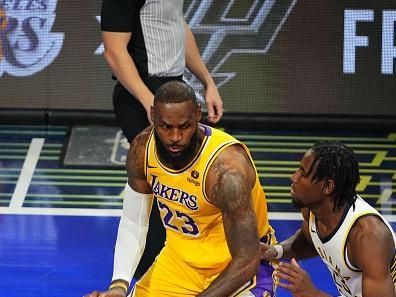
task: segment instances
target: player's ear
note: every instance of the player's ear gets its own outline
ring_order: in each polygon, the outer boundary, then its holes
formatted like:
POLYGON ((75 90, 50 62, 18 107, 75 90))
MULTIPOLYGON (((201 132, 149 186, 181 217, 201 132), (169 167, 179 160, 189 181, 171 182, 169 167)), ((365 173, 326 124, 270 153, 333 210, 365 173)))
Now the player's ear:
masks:
POLYGON ((322 189, 323 194, 327 195, 331 194, 334 190, 335 188, 335 184, 333 180, 330 179, 326 181, 324 185, 323 190, 322 189))

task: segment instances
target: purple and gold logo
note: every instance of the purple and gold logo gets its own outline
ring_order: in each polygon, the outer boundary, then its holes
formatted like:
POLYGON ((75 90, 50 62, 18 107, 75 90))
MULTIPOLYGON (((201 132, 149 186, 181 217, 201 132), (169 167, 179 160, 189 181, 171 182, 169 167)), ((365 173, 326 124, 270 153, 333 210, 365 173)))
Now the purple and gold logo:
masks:
POLYGON ((0 3, 0 77, 5 73, 15 76, 29 76, 43 69, 53 62, 58 55, 63 45, 64 34, 51 32, 55 19, 55 13, 57 0, 2 0, 0 3))
MULTIPOLYGON (((6 30, 7 25, 7 21, 5 13, 5 12, 0 6, 0 32, 2 32, 6 30)), ((0 39, 0 61, 1 61, 4 55, 3 56, 3 52, 2 39, 0 39)))

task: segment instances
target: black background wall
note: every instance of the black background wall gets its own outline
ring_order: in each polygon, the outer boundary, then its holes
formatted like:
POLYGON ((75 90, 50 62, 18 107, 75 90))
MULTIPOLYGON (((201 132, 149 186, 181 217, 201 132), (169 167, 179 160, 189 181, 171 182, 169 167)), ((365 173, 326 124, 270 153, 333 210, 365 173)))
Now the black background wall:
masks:
MULTIPOLYGON (((396 52, 395 39, 396 1, 273 0, 201 1, 185 1, 185 16, 195 35, 205 62, 215 78, 224 101, 226 113, 224 121, 236 124, 240 121, 268 123, 272 121, 291 122, 321 121, 328 123, 340 121, 366 122, 370 125, 393 124, 396 113, 395 64, 396 52)), ((34 119, 48 123, 83 121, 102 121, 113 124, 111 98, 112 86, 111 73, 102 55, 99 19, 101 1, 54 0, 30 1, 2 0, 0 6, 0 122, 34 119)), ((202 86, 186 72, 186 79, 202 94, 202 86)))

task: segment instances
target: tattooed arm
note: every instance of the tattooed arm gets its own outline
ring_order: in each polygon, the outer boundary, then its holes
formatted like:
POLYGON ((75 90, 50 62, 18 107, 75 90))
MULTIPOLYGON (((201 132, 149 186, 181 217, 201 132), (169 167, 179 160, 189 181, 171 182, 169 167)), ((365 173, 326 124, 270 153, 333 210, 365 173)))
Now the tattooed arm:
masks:
POLYGON ((210 284, 208 288, 198 295, 202 297, 213 296, 219 297, 224 296, 228 296, 255 276, 258 270, 260 258, 260 254, 258 230, 256 216, 253 209, 251 191, 255 182, 255 171, 248 156, 242 147, 238 145, 234 145, 225 149, 217 158, 212 165, 208 173, 208 182, 205 186, 209 198, 213 204, 220 208, 223 219, 226 238, 227 242, 232 258, 231 262, 223 272, 210 284))
POLYGON ((150 126, 140 133, 133 141, 128 152, 126 165, 127 169, 128 177, 128 183, 132 189, 140 193, 151 193, 151 188, 147 181, 145 173, 144 163, 145 159, 145 152, 146 144, 149 138, 151 132, 152 126, 150 126))

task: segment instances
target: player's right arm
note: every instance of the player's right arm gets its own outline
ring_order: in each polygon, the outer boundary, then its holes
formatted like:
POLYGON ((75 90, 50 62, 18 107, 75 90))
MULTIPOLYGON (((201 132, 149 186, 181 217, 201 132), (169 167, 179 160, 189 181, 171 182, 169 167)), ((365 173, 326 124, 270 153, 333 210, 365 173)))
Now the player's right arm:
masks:
POLYGON ((150 108, 153 102, 154 95, 144 83, 139 74, 136 65, 128 51, 128 44, 132 36, 131 29, 139 18, 139 13, 140 7, 135 3, 129 3, 125 1, 104 0, 102 6, 101 16, 102 38, 104 46, 104 57, 120 83, 136 98, 142 103, 146 111, 148 119, 151 123, 150 114, 150 108))
POLYGON ((317 256, 317 253, 312 242, 309 232, 308 225, 308 219, 309 213, 308 209, 302 209, 301 211, 304 219, 300 228, 292 236, 278 244, 277 248, 263 243, 260 244, 261 252, 261 259, 268 261, 271 261, 275 259, 293 259, 291 258, 300 259, 304 259, 311 258, 317 256))
POLYGON ((153 199, 151 188, 147 181, 144 168, 145 152, 145 148, 150 132, 150 126, 134 139, 128 152, 127 161, 128 182, 125 188, 122 213, 118 230, 114 256, 114 264, 112 281, 108 290, 104 292, 94 291, 86 297, 125 297, 131 280, 134 273, 143 253, 145 245, 149 222, 149 218, 151 210, 153 199))

